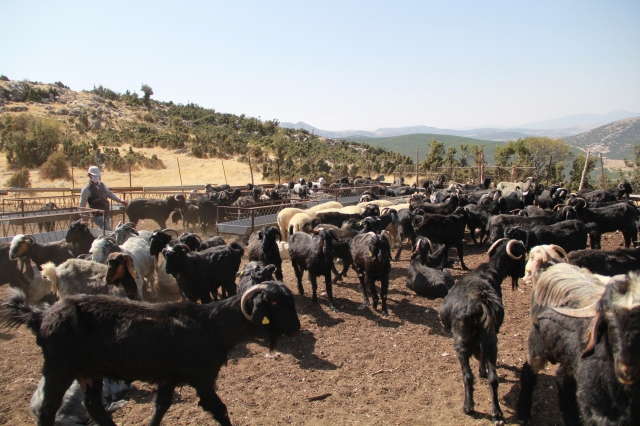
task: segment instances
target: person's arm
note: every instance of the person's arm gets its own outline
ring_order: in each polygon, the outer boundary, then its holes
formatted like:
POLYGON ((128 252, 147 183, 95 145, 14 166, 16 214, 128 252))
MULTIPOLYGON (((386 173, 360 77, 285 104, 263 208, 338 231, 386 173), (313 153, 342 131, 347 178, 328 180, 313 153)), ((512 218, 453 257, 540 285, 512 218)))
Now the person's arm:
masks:
POLYGON ((107 184, 102 183, 102 184, 104 188, 104 192, 106 197, 111 199, 117 202, 122 204, 126 207, 128 205, 128 201, 122 200, 118 197, 111 191, 109 189, 106 185, 107 184))
POLYGON ((81 207, 86 207, 88 201, 89 195, 90 197, 90 192, 89 188, 85 187, 84 187, 81 192, 80 200, 79 205, 81 207))

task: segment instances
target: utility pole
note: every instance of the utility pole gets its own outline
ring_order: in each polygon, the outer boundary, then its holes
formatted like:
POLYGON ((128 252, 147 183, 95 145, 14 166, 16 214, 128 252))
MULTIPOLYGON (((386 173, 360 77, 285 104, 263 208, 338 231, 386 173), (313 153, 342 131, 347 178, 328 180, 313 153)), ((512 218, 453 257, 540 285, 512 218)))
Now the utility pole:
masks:
POLYGON ((606 189, 605 180, 604 170, 603 165, 603 160, 602 153, 600 153, 599 156, 600 156, 601 168, 601 189, 606 189))
POLYGON ((587 153, 586 157, 585 164, 582 174, 580 184, 578 191, 582 191, 584 186, 584 183, 586 176, 590 154, 590 150, 588 150, 587 153))

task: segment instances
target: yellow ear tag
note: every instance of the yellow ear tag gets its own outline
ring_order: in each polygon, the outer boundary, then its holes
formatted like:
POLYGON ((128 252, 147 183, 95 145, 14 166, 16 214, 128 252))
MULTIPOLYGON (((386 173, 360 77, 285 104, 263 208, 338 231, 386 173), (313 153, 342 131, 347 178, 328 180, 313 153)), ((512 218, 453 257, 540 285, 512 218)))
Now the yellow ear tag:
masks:
POLYGON ((265 316, 262 321, 262 324, 265 325, 270 324, 270 323, 269 319, 265 316))
POLYGON ((370 250, 369 252, 369 256, 372 257, 373 257, 373 254, 370 250))

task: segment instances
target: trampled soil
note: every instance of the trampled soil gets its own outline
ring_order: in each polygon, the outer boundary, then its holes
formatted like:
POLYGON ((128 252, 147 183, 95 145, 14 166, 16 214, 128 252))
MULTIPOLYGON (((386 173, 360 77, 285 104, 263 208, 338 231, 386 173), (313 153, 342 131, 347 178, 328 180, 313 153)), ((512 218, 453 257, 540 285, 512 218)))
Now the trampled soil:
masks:
MULTIPOLYGON (((293 338, 281 338, 277 350, 282 354, 274 358, 265 357, 269 350, 255 338, 240 344, 230 353, 228 365, 222 369, 217 384, 219 396, 227 406, 232 423, 242 425, 298 424, 369 425, 490 424, 491 407, 487 382, 477 376, 477 361, 471 361, 476 380, 475 385, 476 415, 469 416, 462 413, 464 395, 460 367, 455 355, 451 336, 445 333, 438 315, 441 300, 431 301, 416 296, 405 287, 405 274, 410 252, 404 251, 400 261, 393 264, 389 294, 390 318, 382 319, 379 311, 359 310, 362 298, 356 274, 351 270, 344 281, 334 286, 334 296, 340 311, 334 314, 328 309, 326 296, 322 296, 318 305, 310 301, 311 285, 305 280, 305 296, 295 296, 303 331, 293 338), (325 400, 309 402, 307 398, 331 393, 325 400)), ((0 424, 35 424, 28 405, 40 376, 42 355, 31 332, 23 327, 0 333, 0 424)), ((506 315, 499 337, 498 371, 500 403, 508 423, 514 423, 514 409, 519 391, 518 374, 525 359, 529 324, 530 286, 523 285, 516 291, 511 291, 511 283, 508 278, 503 284, 506 315)), ((550 366, 539 378, 534 398, 532 425, 562 425, 558 408, 554 366, 550 366)), ((176 389, 172 406, 164 418, 165 425, 192 425, 215 424, 214 420, 197 405, 198 400, 194 390, 187 386, 176 389)), ((127 405, 112 416, 119 425, 148 424, 153 411, 154 386, 135 381, 127 405)), ((472 269, 487 260, 487 245, 479 246, 465 244, 465 262, 472 269)), ((616 249, 623 238, 618 233, 603 236, 604 249, 616 249)), ((286 285, 296 293, 295 277, 289 261, 283 264, 286 285)), ((457 263, 452 271, 455 276, 465 275, 457 263)), ((152 230, 153 224, 148 222, 138 227, 152 230)), ((0 288, 0 297, 6 295, 7 286, 0 288)), ((324 284, 319 284, 320 295, 324 295, 324 284)), ((450 257, 457 260, 456 252, 452 249, 450 257)))

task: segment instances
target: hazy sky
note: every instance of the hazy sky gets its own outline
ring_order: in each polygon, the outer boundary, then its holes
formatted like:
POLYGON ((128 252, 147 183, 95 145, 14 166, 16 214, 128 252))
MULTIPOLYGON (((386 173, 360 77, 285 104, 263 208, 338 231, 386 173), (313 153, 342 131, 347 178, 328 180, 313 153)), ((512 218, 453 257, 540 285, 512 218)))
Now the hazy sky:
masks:
POLYGON ((283 121, 302 121, 326 130, 365 129, 421 125, 449 128, 489 125, 517 125, 582 113, 605 113, 618 109, 640 112, 640 1, 471 1, 219 1, 181 2, 153 1, 1 1, 0 72, 12 79, 28 79, 46 82, 61 81, 75 90, 89 89, 100 84, 117 91, 139 91, 143 82, 153 87, 155 99, 180 103, 192 102, 221 111, 283 121))

